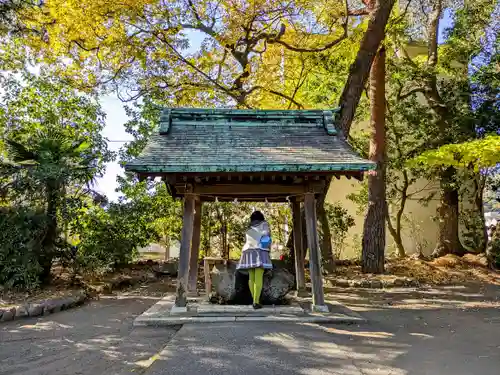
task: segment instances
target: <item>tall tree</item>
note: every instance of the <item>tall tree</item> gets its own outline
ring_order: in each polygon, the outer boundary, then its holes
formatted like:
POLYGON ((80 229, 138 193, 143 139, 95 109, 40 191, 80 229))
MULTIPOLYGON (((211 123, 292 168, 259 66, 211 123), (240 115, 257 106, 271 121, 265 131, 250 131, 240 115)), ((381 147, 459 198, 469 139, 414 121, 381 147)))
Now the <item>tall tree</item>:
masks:
MULTIPOLYGON (((245 1, 236 3, 224 1, 202 0, 185 0, 174 2, 151 0, 129 1, 77 1, 49 0, 44 2, 41 10, 32 12, 29 25, 43 30, 43 38, 31 38, 28 44, 36 49, 46 62, 61 68, 59 72, 83 87, 119 83, 121 96, 131 99, 148 93, 152 96, 200 106, 234 105, 240 107, 257 107, 301 108, 309 105, 296 100, 297 92, 304 89, 304 76, 311 72, 308 55, 335 50, 360 30, 365 30, 367 24, 359 21, 359 16, 368 13, 345 0, 300 1, 284 4, 279 1, 245 1), (198 35, 204 40, 198 50, 189 49, 191 35, 198 35), (283 69, 291 60, 296 60, 293 75, 283 69)), ((339 125, 347 135, 372 62, 383 36, 395 0, 376 0, 356 58, 352 66, 340 102, 342 109, 339 125)))
MULTIPOLYGON (((443 1, 439 0, 431 3, 422 1, 422 7, 429 13, 426 28, 427 58, 425 62, 409 57, 404 46, 399 46, 404 58, 402 62, 407 73, 400 76, 401 86, 405 88, 400 93, 399 98, 402 102, 409 97, 419 95, 423 97, 432 116, 431 121, 427 123, 427 131, 431 137, 426 147, 435 148, 445 144, 461 142, 476 138, 495 127, 493 119, 497 118, 498 108, 491 104, 498 90, 492 83, 480 78, 485 69, 474 66, 482 60, 481 65, 491 66, 496 61, 492 54, 497 48, 488 43, 488 30, 491 26, 495 7, 490 1, 465 1, 463 8, 454 12, 453 25, 445 34, 445 42, 440 46, 438 42, 440 20, 443 16, 445 9, 443 1), (479 78, 481 82, 479 86, 473 83, 479 78)), ((432 255, 439 256, 450 253, 462 254, 466 251, 459 239, 459 210, 460 198, 459 187, 466 181, 461 181, 454 166, 444 166, 436 170, 440 185, 440 202, 437 212, 439 231, 438 242, 432 255)), ((495 46, 498 42, 498 32, 493 28, 492 33, 495 46)))
POLYGON ((0 129, 2 136, 0 144, 5 150, 0 171, 1 190, 6 203, 11 206, 41 207, 47 216, 47 230, 42 243, 41 262, 43 269, 42 277, 47 278, 50 273, 50 268, 61 230, 58 220, 67 201, 67 194, 76 195, 89 192, 89 183, 104 172, 105 163, 113 158, 113 154, 108 151, 107 144, 101 134, 104 124, 104 115, 96 101, 48 77, 27 75, 20 81, 18 77, 4 79, 4 94, 0 107, 0 129))
POLYGON ((368 207, 364 223, 362 249, 362 271, 368 273, 383 273, 384 269, 385 241, 386 238, 385 229, 387 210, 385 182, 386 168, 386 140, 385 119, 386 111, 385 88, 385 49, 383 46, 377 54, 371 68, 370 77, 370 106, 371 110, 370 125, 371 133, 369 155, 370 160, 376 163, 376 170, 368 176, 368 207))
POLYGON ((84 140, 72 140, 68 138, 61 132, 53 130, 37 132, 34 139, 29 139, 27 146, 13 140, 7 140, 7 159, 14 163, 14 167, 17 171, 17 175, 12 176, 13 179, 33 178, 37 187, 44 196, 45 210, 47 217, 47 229, 41 244, 42 248, 38 260, 42 268, 41 280, 45 281, 49 278, 53 258, 55 253, 59 227, 58 222, 58 213, 62 206, 65 188, 69 183, 88 184, 93 180, 95 172, 95 160, 92 154, 84 155, 91 145, 84 140))
POLYGON ((395 2, 395 0, 378 0, 374 1, 365 0, 364 2, 369 12, 370 16, 368 26, 360 45, 356 58, 350 69, 347 81, 339 101, 341 112, 337 124, 346 136, 349 134, 352 122, 367 79, 370 73, 370 69, 379 47, 385 36, 385 29, 395 2))

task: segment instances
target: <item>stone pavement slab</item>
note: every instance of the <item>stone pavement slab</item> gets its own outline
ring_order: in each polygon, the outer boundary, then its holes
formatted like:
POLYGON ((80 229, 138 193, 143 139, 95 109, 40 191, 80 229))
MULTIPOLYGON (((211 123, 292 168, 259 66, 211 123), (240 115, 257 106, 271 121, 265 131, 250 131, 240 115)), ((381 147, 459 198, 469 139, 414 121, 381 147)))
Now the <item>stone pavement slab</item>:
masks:
POLYGON ((254 310, 252 306, 240 305, 220 305, 208 303, 202 298, 190 300, 187 308, 179 308, 174 306, 175 298, 171 295, 164 298, 134 320, 134 326, 167 326, 190 323, 205 323, 238 322, 259 322, 281 322, 318 323, 360 323, 366 321, 361 315, 336 302, 326 304, 327 312, 312 312, 310 299, 297 299, 291 300, 291 305, 265 306, 261 309, 254 310))
POLYGON ((249 375, 262 374, 287 375, 497 375, 500 362, 500 319, 496 310, 462 311, 458 310, 387 310, 370 312, 370 323, 358 325, 304 324, 296 323, 247 322, 243 324, 225 323, 206 325, 185 324, 160 353, 144 375, 204 374, 219 375, 249 375))

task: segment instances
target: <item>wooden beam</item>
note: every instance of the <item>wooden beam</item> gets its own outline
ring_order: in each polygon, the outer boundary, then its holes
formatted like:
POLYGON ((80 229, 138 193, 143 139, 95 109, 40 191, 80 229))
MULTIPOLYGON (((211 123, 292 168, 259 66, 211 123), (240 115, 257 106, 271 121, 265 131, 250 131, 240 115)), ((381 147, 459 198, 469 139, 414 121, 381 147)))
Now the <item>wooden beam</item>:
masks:
POLYGON ((193 233, 194 205, 194 196, 191 194, 187 194, 184 199, 183 226, 181 234, 181 241, 179 255, 179 261, 177 281, 177 287, 175 303, 176 307, 186 307, 187 303, 187 289, 188 285, 189 263, 191 242, 193 233))
POLYGON ((295 262, 296 276, 296 280, 297 296, 302 297, 306 295, 305 276, 304 253, 305 249, 303 249, 302 236, 303 231, 302 224, 300 208, 300 203, 296 198, 292 201, 293 227, 294 251, 295 262))
MULTIPOLYGON (((229 196, 217 195, 218 202, 234 202, 235 198, 237 198, 239 202, 266 202, 266 198, 269 203, 283 203, 287 202, 286 197, 289 196, 284 194, 280 195, 276 195, 274 196, 267 194, 263 195, 254 195, 236 196, 238 197, 233 196, 229 196)), ((215 202, 215 196, 201 196, 201 202, 215 202)))
POLYGON ((309 253, 310 275, 312 287, 313 311, 328 312, 328 308, 324 302, 324 296, 322 275, 321 262, 321 254, 319 246, 317 227, 317 221, 315 197, 313 193, 309 192, 305 194, 304 200, 304 204, 306 220, 307 237, 308 243, 309 253))
POLYGON ((200 238, 201 230, 201 217, 202 203, 197 196, 198 199, 195 199, 194 208, 194 216, 193 225, 192 240, 191 244, 189 265, 188 288, 188 294, 192 296, 198 296, 197 286, 199 255, 200 238))
MULTIPOLYGON (((325 185, 325 181, 319 181, 315 183, 306 185, 280 184, 224 184, 202 185, 195 185, 193 193, 199 195, 222 195, 235 197, 251 195, 285 195, 302 194, 310 190, 314 193, 322 193, 325 185)), ((179 194, 184 194, 187 188, 183 185, 176 185, 176 189, 179 194)))

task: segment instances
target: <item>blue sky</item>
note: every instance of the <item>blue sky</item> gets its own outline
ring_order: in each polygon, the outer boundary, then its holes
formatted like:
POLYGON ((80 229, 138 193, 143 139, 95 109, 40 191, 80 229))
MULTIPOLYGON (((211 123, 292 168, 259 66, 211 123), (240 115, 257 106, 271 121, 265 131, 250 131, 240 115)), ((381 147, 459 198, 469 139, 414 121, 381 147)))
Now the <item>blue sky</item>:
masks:
MULTIPOLYGON (((103 96, 101 102, 103 109, 106 113, 106 126, 104 130, 104 136, 110 141, 109 146, 110 150, 118 152, 121 147, 123 146, 124 142, 115 142, 122 141, 133 140, 132 136, 125 132, 124 124, 128 119, 125 113, 122 102, 114 95, 103 96)), ((119 197, 119 193, 115 192, 117 185, 116 180, 117 176, 124 173, 118 162, 112 162, 107 165, 106 171, 103 177, 98 179, 96 189, 107 196, 111 200, 115 200, 119 197)), ((196 32, 189 32, 188 36, 190 40, 190 47, 186 52, 187 54, 198 49, 203 39, 203 34, 196 32)), ((440 26, 439 42, 443 42, 443 30, 451 25, 451 15, 449 11, 446 11, 440 26)))

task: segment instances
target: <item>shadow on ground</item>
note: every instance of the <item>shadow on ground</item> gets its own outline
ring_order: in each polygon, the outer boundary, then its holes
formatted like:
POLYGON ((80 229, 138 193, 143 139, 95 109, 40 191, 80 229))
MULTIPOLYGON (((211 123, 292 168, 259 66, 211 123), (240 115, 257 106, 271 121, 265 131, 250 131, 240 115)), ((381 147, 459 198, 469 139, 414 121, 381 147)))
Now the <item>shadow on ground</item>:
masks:
POLYGON ((276 324, 226 324, 197 326, 185 325, 164 349, 146 373, 150 375, 159 375, 184 373, 195 374, 285 374, 289 375, 310 374, 351 374, 462 375, 478 374, 485 375, 498 375, 500 360, 500 318, 497 288, 483 289, 476 285, 460 287, 444 287, 419 290, 338 290, 328 296, 359 310, 369 320, 369 324, 355 325, 276 324))
POLYGON ((8 323, 0 326, 0 374, 126 374, 137 373, 149 375, 178 374, 196 374, 253 375, 257 374, 292 375, 343 374, 468 375, 472 374, 498 375, 500 362, 500 314, 497 290, 467 286, 463 287, 420 290, 342 290, 332 291, 329 297, 347 304, 369 319, 369 323, 358 325, 341 325, 238 323, 199 325, 186 325, 181 328, 132 327, 133 318, 157 301, 158 296, 138 291, 102 299, 82 308, 35 320, 8 323))
POLYGON ((161 349, 173 336, 180 327, 160 331, 134 328, 132 325, 134 318, 159 300, 165 289, 169 287, 161 282, 140 287, 131 291, 109 296, 105 296, 82 307, 43 317, 11 322, 0 325, 0 374, 38 375, 47 374, 89 374, 97 375, 128 374, 144 370, 147 365, 147 360, 161 349))

